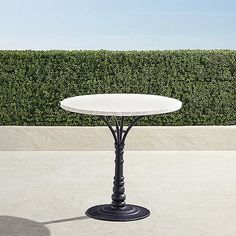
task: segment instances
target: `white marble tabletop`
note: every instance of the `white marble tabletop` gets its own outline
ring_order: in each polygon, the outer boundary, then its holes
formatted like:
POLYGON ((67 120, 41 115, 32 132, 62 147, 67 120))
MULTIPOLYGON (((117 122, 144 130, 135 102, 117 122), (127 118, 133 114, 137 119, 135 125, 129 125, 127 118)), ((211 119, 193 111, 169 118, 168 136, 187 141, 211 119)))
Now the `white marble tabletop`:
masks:
POLYGON ((72 112, 86 114, 108 116, 138 116, 147 115, 160 114, 172 112, 179 110, 182 106, 182 102, 176 99, 163 96, 156 95, 142 94, 95 94, 91 95, 86 95, 71 97, 65 99, 59 102, 62 109, 72 112))

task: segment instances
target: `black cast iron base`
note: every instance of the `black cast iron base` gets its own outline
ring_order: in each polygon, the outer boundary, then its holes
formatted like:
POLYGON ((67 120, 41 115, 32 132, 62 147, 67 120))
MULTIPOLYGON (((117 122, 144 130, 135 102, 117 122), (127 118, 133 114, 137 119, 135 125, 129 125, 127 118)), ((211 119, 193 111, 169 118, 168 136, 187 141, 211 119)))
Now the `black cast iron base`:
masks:
POLYGON ((86 215, 96 219, 102 220, 113 221, 132 221, 142 219, 150 215, 150 211, 144 207, 133 205, 126 204, 125 199, 126 199, 124 183, 123 168, 123 164, 124 160, 123 158, 125 142, 126 137, 132 126, 137 123, 141 116, 135 117, 128 127, 124 131, 124 117, 113 117, 115 121, 115 129, 111 126, 112 117, 107 117, 100 116, 101 119, 106 123, 110 130, 114 138, 115 144, 114 142, 115 150, 115 174, 113 180, 113 193, 111 197, 112 199, 112 204, 107 204, 95 206, 90 208, 86 211, 86 215))
POLYGON ((133 221, 142 219, 147 217, 150 215, 150 211, 147 209, 143 207, 139 206, 126 204, 124 207, 120 208, 115 208, 110 204, 103 204, 105 205, 100 205, 89 208, 86 212, 86 215, 93 218, 101 220, 114 221, 133 221))

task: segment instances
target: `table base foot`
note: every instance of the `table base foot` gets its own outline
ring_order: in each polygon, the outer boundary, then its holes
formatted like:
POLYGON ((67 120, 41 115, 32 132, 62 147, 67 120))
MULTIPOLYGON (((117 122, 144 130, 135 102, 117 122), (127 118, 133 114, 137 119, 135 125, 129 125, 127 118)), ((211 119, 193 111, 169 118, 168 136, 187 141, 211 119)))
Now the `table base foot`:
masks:
POLYGON ((150 211, 147 209, 143 207, 139 206, 126 204, 124 207, 120 208, 115 208, 110 204, 103 204, 105 205, 100 205, 89 208, 86 212, 86 215, 92 218, 109 221, 130 221, 139 220, 147 217, 150 215, 150 211))

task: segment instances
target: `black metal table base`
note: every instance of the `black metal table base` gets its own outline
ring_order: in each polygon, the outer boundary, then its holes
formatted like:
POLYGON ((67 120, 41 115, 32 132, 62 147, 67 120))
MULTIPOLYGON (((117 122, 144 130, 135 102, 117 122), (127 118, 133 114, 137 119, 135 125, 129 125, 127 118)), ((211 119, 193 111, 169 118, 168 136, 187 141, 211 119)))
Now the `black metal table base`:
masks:
POLYGON ((89 208, 86 212, 86 215, 93 218, 101 220, 114 221, 130 221, 139 220, 147 217, 150 215, 150 211, 147 209, 143 207, 139 206, 126 204, 124 207, 120 208, 115 208, 110 204, 103 204, 105 205, 100 205, 89 208))
POLYGON ((106 123, 110 130, 114 138, 115 142, 115 174, 113 184, 113 193, 111 197, 112 199, 112 204, 107 204, 95 206, 90 208, 86 211, 86 215, 96 219, 102 220, 113 221, 130 221, 139 220, 147 217, 150 215, 150 211, 143 207, 134 205, 126 204, 125 199, 126 199, 124 183, 123 168, 123 163, 124 161, 123 156, 126 136, 132 127, 142 117, 140 116, 134 117, 133 120, 125 131, 123 128, 124 117, 108 117, 100 116, 101 119, 106 123), (110 122, 113 118, 115 121, 115 128, 114 130, 110 122))

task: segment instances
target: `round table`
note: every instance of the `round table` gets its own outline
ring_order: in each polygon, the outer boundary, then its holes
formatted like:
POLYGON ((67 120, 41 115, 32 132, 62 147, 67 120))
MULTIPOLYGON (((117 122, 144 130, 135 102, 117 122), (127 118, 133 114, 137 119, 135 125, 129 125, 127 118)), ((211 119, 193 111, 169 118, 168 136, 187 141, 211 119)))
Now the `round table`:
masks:
POLYGON ((113 193, 111 197, 112 201, 111 204, 105 204, 91 207, 86 211, 86 215, 96 219, 114 221, 129 221, 142 219, 150 215, 150 211, 143 207, 135 205, 126 204, 125 200, 126 198, 124 185, 123 166, 123 157, 125 140, 132 126, 136 124, 140 118, 146 115, 162 114, 176 111, 180 109, 182 105, 181 101, 171 98, 157 95, 139 94, 94 94, 92 95, 87 95, 71 97, 65 99, 60 102, 60 107, 68 111, 85 114, 96 115, 102 119, 111 131, 115 142, 114 144, 115 148, 115 173, 113 183, 113 193), (124 118, 132 115, 132 120, 128 127, 124 128, 124 118))

